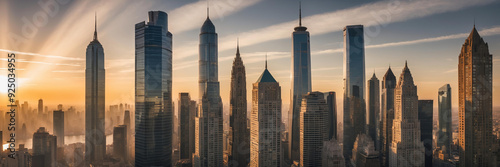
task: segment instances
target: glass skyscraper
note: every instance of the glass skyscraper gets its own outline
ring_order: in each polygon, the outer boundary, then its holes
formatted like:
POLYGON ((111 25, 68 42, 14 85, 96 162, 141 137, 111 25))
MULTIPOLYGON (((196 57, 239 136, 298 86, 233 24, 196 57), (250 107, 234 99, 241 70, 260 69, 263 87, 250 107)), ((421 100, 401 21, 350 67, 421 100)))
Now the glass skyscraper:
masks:
POLYGON ((451 88, 449 84, 447 84, 439 88, 438 95, 438 124, 437 143, 436 147, 442 151, 446 158, 449 158, 451 155, 451 146, 453 138, 452 135, 452 109, 452 105, 451 88))
POLYGON ((365 133, 365 128, 366 120, 365 103, 364 98, 365 94, 364 90, 365 86, 365 69, 364 34, 363 25, 352 25, 344 27, 344 71, 343 69, 344 77, 344 125, 343 150, 345 159, 350 159, 355 140, 358 134, 365 133))
POLYGON ((172 140, 172 41, 172 35, 168 30, 168 19, 167 13, 160 11, 149 11, 149 19, 148 23, 142 22, 135 24, 135 100, 136 104, 135 117, 135 166, 171 166, 172 140))
MULTIPOLYGON (((86 165, 98 165, 102 162, 103 158, 106 154, 105 123, 105 84, 104 53, 103 48, 97 38, 96 23, 93 39, 87 47, 86 54, 85 84, 85 161, 86 165)), ((62 110, 62 105, 58 105, 58 110, 62 110)))
POLYGON ((302 96, 312 91, 311 84, 311 70, 310 47, 310 37, 307 27, 302 26, 301 19, 301 11, 299 8, 299 26, 294 28, 295 31, 292 34, 292 47, 291 74, 291 88, 290 105, 288 117, 288 133, 289 153, 288 157, 290 161, 299 161, 300 151, 299 152, 300 140, 300 129, 299 120, 301 109, 302 96))

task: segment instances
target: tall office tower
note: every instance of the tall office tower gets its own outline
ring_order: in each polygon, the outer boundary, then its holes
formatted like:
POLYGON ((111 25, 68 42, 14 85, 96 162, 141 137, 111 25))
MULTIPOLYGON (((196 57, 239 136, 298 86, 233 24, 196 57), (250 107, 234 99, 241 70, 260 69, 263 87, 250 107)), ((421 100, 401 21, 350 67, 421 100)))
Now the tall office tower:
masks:
POLYGON ((484 42, 474 26, 469 36, 463 44, 459 58, 458 72, 459 86, 459 149, 460 161, 459 163, 461 167, 470 166, 493 166, 492 161, 492 147, 493 143, 492 128, 492 56, 489 52, 488 48, 488 44, 484 42))
POLYGON ((353 150, 352 160, 352 164, 356 167, 379 167, 380 165, 379 152, 375 150, 375 146, 374 142, 370 137, 369 135, 363 134, 359 134, 357 138, 356 139, 353 150))
POLYGON ((328 106, 324 97, 323 93, 317 92, 311 92, 303 97, 302 102, 300 120, 300 166, 322 166, 322 156, 321 149, 322 151, 323 142, 328 140, 328 134, 326 126, 327 121, 328 110, 328 106))
POLYGON ((135 25, 135 44, 136 48, 135 53, 135 131, 135 166, 171 166, 172 150, 172 113, 173 108, 172 101, 172 35, 168 30, 168 14, 162 11, 149 11, 149 20, 147 23, 143 21, 135 25))
POLYGON ((382 166, 389 166, 389 155, 390 145, 392 142, 392 128, 394 116, 394 90, 396 86, 396 78, 392 71, 390 67, 389 68, 383 77, 382 84, 381 107, 381 133, 380 137, 381 143, 381 150, 382 166))
POLYGON ((301 9, 299 5, 299 26, 295 27, 292 36, 292 47, 291 74, 291 79, 290 106, 288 116, 288 124, 289 144, 288 148, 289 152, 288 158, 291 162, 295 161, 299 161, 300 151, 299 149, 300 145, 300 129, 299 120, 301 109, 302 96, 312 91, 311 76, 311 69, 310 46, 310 37, 307 27, 302 26, 301 17, 301 9))
POLYGON ((368 89, 368 94, 367 98, 368 104, 367 121, 366 134, 368 134, 373 141, 374 141, 376 150, 379 150, 380 146, 379 137, 379 131, 380 127, 379 123, 380 123, 379 119, 380 115, 380 90, 379 81, 375 74, 376 73, 374 73, 371 79, 367 81, 368 89))
POLYGON ((125 125, 118 125, 113 128, 113 155, 118 158, 123 160, 123 161, 127 162, 128 152, 128 145, 127 139, 128 135, 127 130, 128 127, 125 125))
MULTIPOLYGON (((102 162, 103 158, 106 154, 105 125, 105 61, 103 48, 97 38, 97 19, 95 19, 95 30, 93 39, 88 46, 86 52, 85 86, 85 163, 88 165, 98 165, 102 162)), ((58 110, 62 110, 62 104, 58 104, 58 110)))
POLYGON ((191 159, 194 152, 192 152, 194 149, 194 136, 194 127, 192 124, 192 120, 194 120, 195 114, 192 108, 192 102, 189 93, 179 93, 179 103, 178 101, 179 109, 180 121, 179 126, 180 126, 179 130, 180 136, 179 142, 180 140, 180 159, 191 159))
POLYGON ((43 100, 41 99, 40 99, 38 101, 38 115, 40 116, 43 112, 43 106, 44 108, 43 104, 43 100))
POLYGON ((43 127, 40 127, 33 135, 33 160, 32 165, 35 167, 39 166, 40 167, 56 166, 56 160, 57 140, 56 136, 50 135, 47 130, 43 127))
POLYGON ((326 167, 345 167, 345 162, 341 147, 339 143, 336 139, 330 139, 332 140, 325 141, 323 142, 322 155, 322 165, 326 167))
POLYGON ((395 89, 395 93, 394 108, 395 110, 392 131, 393 129, 392 142, 390 148, 390 161, 389 166, 394 167, 424 166, 424 161, 425 149, 423 143, 420 139, 421 135, 420 126, 420 122, 418 118, 418 100, 417 89, 410 71, 405 62, 405 66, 401 74, 397 85, 395 89))
MULTIPOLYGON (((58 110, 63 110, 63 105, 62 104, 58 104, 57 109, 58 110)), ((99 44, 98 42, 99 45, 95 46, 95 48, 98 48, 98 46, 101 46, 101 49, 102 47, 102 45, 100 45, 100 42, 99 44)), ((96 32, 95 34, 95 41, 99 42, 98 41, 97 40, 96 32)), ((97 67, 98 66, 101 64, 97 63, 97 67)), ((96 52, 98 54, 101 52, 96 52)), ((87 49, 87 53, 88 55, 88 51, 87 49)), ((98 57, 100 56, 96 56, 94 57, 98 57)), ((91 64, 92 66, 92 62, 90 62, 91 64)), ((89 44, 88 48, 90 46, 89 44)), ((103 51, 102 53, 104 54, 103 51)), ((91 53, 93 53, 92 51, 91 53)), ((92 45, 92 42, 91 43, 92 45)))
POLYGON ((119 112, 123 112, 124 111, 124 107, 122 103, 120 103, 119 106, 119 112))
POLYGON ((247 166, 249 162, 250 156, 250 133, 247 127, 247 103, 246 82, 246 78, 245 67, 242 61, 239 50, 239 45, 238 43, 235 60, 234 58, 231 74, 231 80, 230 103, 230 129, 232 133, 232 144, 231 148, 229 159, 230 166, 247 166))
POLYGON ((451 146, 453 138, 452 135, 453 131, 452 130, 452 103, 451 88, 449 84, 447 84, 439 88, 438 95, 438 130, 436 138, 437 138, 437 144, 436 148, 440 149, 445 156, 444 158, 447 159, 451 156, 451 146))
POLYGON ((433 141, 433 100, 419 100, 418 103, 418 118, 420 122, 421 140, 424 144, 425 152, 425 166, 428 167, 432 167, 432 161, 433 145, 432 147, 433 141))
POLYGON ((53 128, 54 134, 57 138, 57 147, 63 147, 64 145, 64 119, 64 112, 60 110, 55 110, 57 111, 53 111, 53 128))
POLYGON ((335 139, 337 140, 337 112, 336 97, 336 93, 332 91, 333 92, 328 92, 324 94, 326 95, 325 97, 327 106, 326 127, 327 138, 328 140, 335 139))
POLYGON ((198 106, 196 102, 197 101, 191 100, 190 105, 190 114, 189 127, 190 131, 189 138, 189 142, 191 143, 192 147, 190 147, 191 151, 191 156, 190 158, 189 156, 190 162, 192 162, 192 156, 195 152, 196 148, 195 141, 196 131, 195 126, 196 128, 196 115, 198 110, 198 106))
POLYGON ((127 127, 127 134, 132 135, 133 135, 131 129, 132 129, 131 127, 130 112, 129 110, 125 110, 124 115, 124 125, 128 126, 127 127))
POLYGON ((262 75, 258 78, 257 82, 253 84, 252 97, 251 128, 250 133, 250 166, 253 167, 265 166, 274 167, 280 166, 281 150, 280 128, 281 124, 281 111, 282 107, 281 92, 281 88, 278 83, 267 69, 267 60, 266 62, 266 67, 262 75))
POLYGON ((344 156, 347 160, 351 158, 353 146, 356 138, 358 134, 365 133, 366 119, 365 102, 364 98, 365 92, 364 90, 365 86, 365 66, 364 43, 364 34, 363 25, 351 25, 345 27, 343 32, 344 34, 344 71, 343 69, 344 77, 344 113, 343 148, 344 156))
POLYGON ((196 137, 196 150, 194 156, 193 155, 194 166, 223 166, 223 112, 222 103, 220 95, 220 87, 218 79, 218 43, 217 34, 215 30, 215 26, 209 18, 207 8, 207 18, 202 27, 199 37, 200 41, 199 48, 199 89, 200 101, 197 118, 196 137))

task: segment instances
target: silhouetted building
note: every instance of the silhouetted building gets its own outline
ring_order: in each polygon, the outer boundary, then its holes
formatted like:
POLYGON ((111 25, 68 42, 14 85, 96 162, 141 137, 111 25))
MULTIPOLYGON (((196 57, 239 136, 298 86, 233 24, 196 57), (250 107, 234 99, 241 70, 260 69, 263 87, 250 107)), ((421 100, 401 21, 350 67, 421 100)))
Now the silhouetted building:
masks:
POLYGON ((389 158, 390 146, 392 142, 392 131, 394 116, 394 90, 396 86, 396 79, 390 67, 389 68, 383 78, 382 83, 381 107, 381 133, 380 137, 381 143, 381 156, 382 166, 389 166, 389 158))
POLYGON ((459 58, 458 74, 459 86, 459 134, 459 150, 460 160, 459 167, 482 166, 493 166, 493 154, 492 145, 493 145, 492 126, 492 56, 489 52, 488 48, 488 44, 484 42, 474 26, 469 36, 463 44, 459 58))
POLYGON ((168 30, 168 18, 167 13, 160 11, 149 11, 149 22, 142 22, 135 24, 135 108, 135 166, 172 166, 172 134, 173 130, 172 117, 172 112, 173 108, 172 101, 172 35, 168 30))
POLYGON ((281 95, 281 88, 278 83, 267 69, 267 59, 266 62, 266 68, 262 74, 258 79, 256 83, 253 84, 252 97, 252 104, 250 138, 250 167, 269 166, 280 166, 281 141, 280 137, 281 115, 282 104, 281 95))
POLYGON ((235 60, 234 58, 231 74, 230 106, 230 131, 232 139, 230 139, 229 150, 229 166, 246 166, 249 164, 250 154, 250 133, 247 127, 247 99, 246 82, 246 78, 245 67, 242 61, 239 50, 239 43, 238 43, 235 60))
POLYGON ((310 36, 307 27, 302 26, 301 17, 301 10, 299 6, 299 26, 295 27, 292 36, 292 48, 291 71, 291 79, 290 106, 288 116, 288 128, 289 152, 288 159, 291 161, 299 161, 300 151, 300 130, 299 119, 301 110, 301 106, 302 98, 307 93, 312 91, 311 74, 311 67, 310 44, 310 36))
POLYGON ((332 91, 333 92, 328 92, 324 94, 327 96, 325 96, 327 107, 326 126, 327 138, 328 140, 335 139, 337 140, 337 110, 336 97, 336 93, 332 91))
POLYGON ((365 91, 365 65, 364 42, 364 34, 363 25, 351 25, 344 28, 344 82, 344 110, 343 151, 345 159, 350 159, 352 154, 353 145, 357 136, 362 133, 365 133, 366 120, 365 99, 364 101, 365 91))
POLYGON ((57 153, 56 155, 57 145, 57 140, 56 136, 50 135, 47 130, 43 127, 40 127, 33 135, 33 146, 32 144, 33 152, 33 164, 32 162, 33 167, 45 167, 56 166, 56 159, 57 153))
POLYGON ((44 100, 40 99, 38 101, 38 116, 41 116, 42 115, 44 110, 43 111, 44 104, 43 106, 43 101, 44 100))
POLYGON ((433 132, 432 134, 433 128, 433 100, 419 100, 418 103, 418 118, 420 122, 421 140, 424 144, 425 150, 425 166, 428 167, 432 167, 433 149, 432 142, 433 144, 432 136, 433 138, 433 132))
POLYGON ((220 87, 218 79, 218 40, 216 31, 214 25, 207 15, 207 18, 201 28, 199 38, 200 42, 199 47, 199 95, 200 101, 196 122, 195 132, 196 138, 196 150, 193 159, 194 166, 223 166, 223 109, 220 94, 220 87))
POLYGON ((129 128, 125 125, 118 125, 120 126, 115 126, 113 130, 113 155, 118 158, 126 162, 127 162, 128 149, 127 137, 128 139, 127 128, 129 128))
POLYGON ((310 92, 302 98, 302 102, 300 120, 300 166, 322 166, 322 151, 323 142, 328 140, 328 134, 326 126, 327 120, 328 110, 328 106, 324 97, 323 93, 317 92, 310 92))
POLYGON ((194 121, 195 114, 194 109, 192 109, 192 102, 189 93, 179 93, 179 103, 178 101, 179 109, 180 120, 179 127, 180 125, 179 131, 180 135, 180 159, 191 159, 194 149, 195 145, 194 144, 194 123, 191 121, 194 121))
POLYGON ((64 112, 60 110, 59 111, 55 110, 57 111, 53 111, 53 127, 54 135, 57 136, 57 146, 59 147, 63 147, 64 145, 64 134, 65 136, 64 129, 64 112))
POLYGON ((390 162, 389 166, 395 167, 425 166, 425 149, 423 143, 420 139, 421 135, 420 124, 418 117, 418 100, 417 89, 410 71, 406 62, 405 66, 401 74, 397 85, 395 89, 395 94, 394 107, 395 111, 394 115, 393 126, 392 143, 390 149, 390 162))
POLYGON ((437 138, 437 145, 436 147, 440 149, 445 156, 444 159, 447 159, 451 157, 451 151, 452 153, 451 145, 453 141, 452 133, 453 135, 452 126, 452 103, 451 88, 449 84, 446 84, 439 89, 438 94, 438 130, 436 138, 437 138))
POLYGON ((367 120, 366 134, 368 134, 373 141, 374 141, 376 150, 379 150, 380 146, 379 137, 380 123, 379 119, 380 115, 380 92, 379 81, 374 73, 371 79, 367 81, 368 87, 368 95, 367 99, 368 103, 367 120))
MULTIPOLYGON (((94 35, 93 39, 87 47, 86 54, 85 84, 85 159, 86 165, 99 165, 102 161, 106 153, 106 140, 101 138, 105 137, 105 67, 104 50, 97 38, 97 19, 96 19, 94 35)), ((62 104, 58 104, 58 110, 62 110, 62 104)))

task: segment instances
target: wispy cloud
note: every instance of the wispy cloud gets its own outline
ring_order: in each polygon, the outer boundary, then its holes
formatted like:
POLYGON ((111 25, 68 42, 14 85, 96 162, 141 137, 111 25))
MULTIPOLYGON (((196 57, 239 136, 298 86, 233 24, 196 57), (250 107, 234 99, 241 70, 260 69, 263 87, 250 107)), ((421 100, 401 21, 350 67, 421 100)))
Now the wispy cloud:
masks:
POLYGON ((51 72, 60 73, 82 73, 86 71, 83 70, 56 70, 51 72))
POLYGON ((453 73, 457 72, 459 70, 455 68, 456 69, 453 69, 443 72, 444 74, 453 73))
MULTIPOLYGON (((494 0, 479 0, 475 1, 465 0, 418 0, 414 1, 382 1, 352 8, 305 17, 302 19, 303 25, 308 27, 312 35, 319 35, 331 32, 341 31, 344 25, 361 24, 367 27, 374 26, 380 28, 390 23, 398 22, 432 15, 442 13, 453 11, 474 6, 482 5, 494 2, 494 0)), ((241 42, 239 46, 248 46, 269 41, 288 38, 290 38, 291 28, 297 25, 298 21, 295 20, 241 33, 230 35, 220 38, 219 51, 223 51, 234 48, 234 39, 239 38, 241 42)), ((175 58, 180 59, 192 56, 197 54, 197 45, 187 45, 176 48, 177 54, 175 58)), ((379 33, 371 32, 367 28, 366 32, 370 33, 371 37, 375 37, 379 33)))

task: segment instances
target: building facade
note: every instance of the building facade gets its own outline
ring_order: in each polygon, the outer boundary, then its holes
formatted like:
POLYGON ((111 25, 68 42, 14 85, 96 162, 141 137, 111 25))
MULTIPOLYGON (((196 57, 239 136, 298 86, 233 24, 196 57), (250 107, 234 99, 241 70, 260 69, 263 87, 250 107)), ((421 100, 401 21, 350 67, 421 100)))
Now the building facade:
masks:
POLYGON ((56 154, 57 146, 57 137, 49 134, 49 133, 44 127, 40 127, 33 135, 33 146, 32 144, 33 152, 33 160, 32 165, 35 167, 41 167, 56 166, 57 162, 56 163, 57 152, 56 154))
MULTIPOLYGON (((85 161, 87 165, 100 165, 106 153, 105 126, 105 62, 103 48, 97 38, 97 23, 95 23, 95 30, 93 39, 87 47, 86 52, 85 86, 85 161)), ((62 110, 62 105, 58 105, 58 110, 62 110)))
POLYGON ((207 15, 207 18, 201 28, 199 50, 199 88, 200 102, 196 121, 195 136, 195 153, 193 157, 194 166, 198 167, 207 166, 223 166, 223 114, 222 101, 220 95, 220 87, 218 79, 218 40, 214 25, 207 15))
POLYGON ((172 117, 172 112, 173 108, 172 101, 172 35, 168 30, 168 17, 167 13, 160 11, 149 11, 149 20, 147 23, 143 21, 135 25, 135 119, 135 166, 171 166, 172 162, 172 134, 173 130, 172 117))
POLYGON ((379 133, 380 125, 379 127, 380 121, 379 122, 380 112, 380 90, 379 81, 375 74, 376 73, 374 73, 371 79, 367 81, 368 87, 368 94, 367 99, 368 103, 367 120, 366 134, 368 134, 375 144, 375 147, 378 151, 380 147, 379 137, 380 131, 379 133))
POLYGON ((419 100, 418 103, 418 118, 420 122, 421 140, 424 144, 425 150, 425 166, 428 167, 432 167, 433 153, 433 100, 419 100))
POLYGON ((493 166, 492 157, 493 159, 492 151, 493 140, 492 131, 492 64, 492 56, 489 52, 487 45, 474 27, 463 45, 459 57, 458 73, 459 93, 459 145, 460 167, 473 166, 493 166))
POLYGON ((326 118, 327 120, 326 124, 327 136, 328 140, 329 140, 333 139, 338 140, 337 135, 337 111, 336 96, 336 92, 332 92, 334 91, 325 93, 325 98, 327 106, 327 114, 326 118))
POLYGON ((300 166, 322 166, 322 154, 320 150, 322 150, 323 142, 328 140, 328 134, 326 125, 327 121, 328 110, 328 106, 324 97, 323 93, 317 92, 311 92, 303 97, 302 102, 301 112, 300 119, 300 166))
POLYGON ((280 137, 281 115, 282 102, 281 97, 281 88, 277 82, 267 69, 267 61, 266 63, 266 68, 255 84, 253 84, 252 95, 252 103, 250 139, 250 167, 276 167, 280 166, 281 160, 281 144, 280 137))
POLYGON ((229 152, 229 166, 246 166, 249 164, 250 154, 250 133, 247 127, 247 103, 246 78, 245 67, 242 60, 240 54, 239 45, 238 43, 235 60, 234 58, 231 74, 230 106, 230 133, 232 133, 231 138, 232 136, 229 152))
POLYGON ((373 139, 371 139, 369 135, 363 134, 359 134, 355 141, 351 163, 356 167, 380 167, 380 165, 379 152, 375 150, 375 145, 373 139))
POLYGON ((452 120, 452 103, 451 88, 449 84, 446 84, 439 89, 438 94, 438 130, 436 138, 437 138, 437 148, 442 151, 442 153, 446 157, 443 159, 448 159, 451 155, 451 145, 453 141, 452 120))
POLYGON ((196 107, 191 104, 192 101, 190 96, 189 93, 179 93, 179 99, 178 106, 180 118, 179 125, 179 134, 180 140, 179 138, 180 146, 180 159, 191 159, 194 149, 194 127, 192 123, 193 119, 194 121, 195 113, 192 107, 196 107))
POLYGON ((118 158, 125 162, 127 162, 128 152, 128 144, 127 140, 128 136, 127 129, 128 127, 125 125, 118 125, 120 126, 115 126, 113 130, 113 155, 118 158))
POLYGON ((349 160, 352 155, 352 151, 355 140, 358 134, 365 133, 366 120, 365 99, 364 101, 365 91, 364 92, 365 84, 365 65, 364 42, 364 30, 363 25, 351 25, 345 27, 343 32, 344 38, 344 52, 343 61, 344 67, 343 71, 344 75, 344 114, 343 147, 344 157, 349 160))
POLYGON ((299 9, 299 26, 295 27, 292 36, 292 46, 291 73, 291 85, 290 106, 288 116, 288 129, 289 135, 288 140, 289 146, 288 150, 289 153, 288 158, 290 162, 297 161, 299 160, 300 134, 299 135, 300 127, 299 122, 300 122, 299 118, 301 110, 301 106, 302 98, 307 93, 312 91, 311 74, 310 40, 310 35, 306 27, 302 26, 301 19, 301 9, 299 9))
POLYGON ((345 167, 345 160, 342 151, 342 149, 339 143, 336 139, 331 139, 331 140, 323 142, 322 155, 322 165, 326 167, 345 167))
POLYGON ((395 111, 393 123, 393 128, 392 141, 390 149, 390 161, 389 166, 394 167, 410 167, 425 166, 425 149, 423 143, 420 139, 421 135, 420 126, 420 122, 418 118, 418 100, 417 89, 410 71, 406 62, 405 66, 401 74, 397 85, 395 89, 395 94, 394 107, 395 111))
POLYGON ((396 86, 396 79, 390 67, 389 68, 383 78, 382 83, 381 107, 382 112, 381 121, 381 133, 380 137, 381 145, 381 156, 382 166, 389 166, 389 158, 390 146, 392 142, 392 128, 394 117, 394 90, 396 86))
POLYGON ((53 111, 53 127, 54 135, 57 136, 57 147, 63 147, 64 145, 64 112, 60 110, 55 110, 57 111, 53 111))

